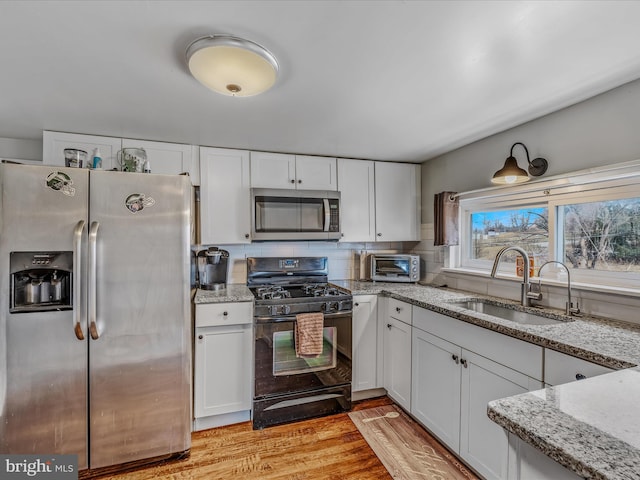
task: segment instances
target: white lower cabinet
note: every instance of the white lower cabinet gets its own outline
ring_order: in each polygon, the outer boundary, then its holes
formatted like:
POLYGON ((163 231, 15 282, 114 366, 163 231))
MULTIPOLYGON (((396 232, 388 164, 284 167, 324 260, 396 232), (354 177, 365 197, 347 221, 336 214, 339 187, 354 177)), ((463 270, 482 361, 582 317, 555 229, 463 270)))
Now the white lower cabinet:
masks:
POLYGON ((544 353, 545 363, 545 369, 544 378, 545 384, 553 386, 600 375, 603 374, 613 372, 614 370, 603 366, 546 348, 544 353))
POLYGON ((411 412, 417 419, 443 442, 451 448, 457 451, 460 435, 460 407, 461 375, 460 360, 462 351, 460 347, 414 327, 412 350, 413 355, 412 364, 412 407, 411 412))
POLYGON ((196 317, 194 365, 194 431, 249 420, 252 400, 251 380, 252 376, 252 348, 253 344, 252 325, 252 302, 196 305, 196 317))
POLYGON ((378 340, 377 303, 377 295, 358 295, 353 297, 352 338, 352 350, 353 354, 352 371, 352 393, 380 387, 377 374, 378 340))
POLYGON ((411 412, 420 422, 481 475, 487 479, 506 479, 508 474, 509 447, 507 433, 487 417, 487 405, 489 401, 541 388, 542 370, 542 348, 418 307, 413 307, 411 412), (519 352, 516 364, 526 365, 527 372, 535 378, 511 368, 508 352, 519 352), (493 358, 487 358, 493 353, 493 358))
MULTIPOLYGON (((389 396, 404 409, 411 411, 411 353, 412 335, 410 323, 406 323, 397 317, 399 316, 406 320, 405 311, 411 311, 411 305, 397 300, 390 299, 388 306, 388 312, 385 322, 383 338, 384 386, 389 396)), ((409 322, 411 317, 409 313, 409 322)))
POLYGON ((509 434, 510 457, 508 479, 511 480, 578 480, 583 478, 575 473, 556 462, 536 448, 523 441, 513 434, 509 434))
POLYGON ((461 362, 462 367, 460 456, 486 479, 506 479, 508 472, 508 437, 506 431, 487 417, 487 405, 490 401, 535 390, 541 387, 540 382, 509 368, 463 349, 461 362))

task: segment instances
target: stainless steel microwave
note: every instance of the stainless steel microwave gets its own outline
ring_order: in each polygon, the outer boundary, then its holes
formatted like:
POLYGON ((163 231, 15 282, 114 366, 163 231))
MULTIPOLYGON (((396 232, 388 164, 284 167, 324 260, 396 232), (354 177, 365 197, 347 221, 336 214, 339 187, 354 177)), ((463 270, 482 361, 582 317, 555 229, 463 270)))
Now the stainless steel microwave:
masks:
POLYGON ((252 241, 313 240, 336 241, 341 238, 340 221, 340 192, 334 191, 300 190, 251 188, 252 241))
POLYGON ((418 282, 420 278, 420 258, 418 255, 398 254, 370 254, 370 277, 372 281, 401 282, 418 282))

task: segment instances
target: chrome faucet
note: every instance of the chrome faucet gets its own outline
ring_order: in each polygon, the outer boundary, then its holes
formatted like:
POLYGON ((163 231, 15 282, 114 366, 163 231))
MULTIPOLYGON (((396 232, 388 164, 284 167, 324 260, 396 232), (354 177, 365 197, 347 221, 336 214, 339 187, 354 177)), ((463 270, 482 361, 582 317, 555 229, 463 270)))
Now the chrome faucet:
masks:
MULTIPOLYGON (((566 303, 565 314, 569 316, 572 315, 579 315, 580 311, 578 301, 576 304, 575 309, 573 306, 571 292, 571 283, 570 272, 567 266, 563 263, 559 261, 552 260, 546 262, 541 265, 538 271, 538 277, 539 281, 538 286, 539 291, 541 291, 541 275, 543 268, 548 264, 554 263, 560 265, 566 270, 567 274, 567 296, 568 298, 566 303)), ((540 300, 542 297, 540 293, 540 300)))
POLYGON ((490 277, 495 278, 500 261, 504 253, 511 251, 515 251, 521 255, 524 261, 523 282, 521 286, 521 305, 526 307, 531 305, 530 300, 534 299, 538 300, 542 298, 539 293, 530 292, 531 287, 530 283, 529 264, 529 256, 525 250, 516 246, 505 246, 496 255, 490 277))

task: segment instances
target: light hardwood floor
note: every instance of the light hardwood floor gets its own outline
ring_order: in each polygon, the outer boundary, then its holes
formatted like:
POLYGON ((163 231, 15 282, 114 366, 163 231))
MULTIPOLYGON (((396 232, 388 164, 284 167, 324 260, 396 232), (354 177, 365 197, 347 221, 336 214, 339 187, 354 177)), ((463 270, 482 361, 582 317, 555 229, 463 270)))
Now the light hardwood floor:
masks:
MULTIPOLYGON (((346 413, 258 430, 253 430, 250 422, 193 433, 191 454, 189 458, 114 475, 98 477, 102 480, 198 479, 269 480, 275 479, 298 480, 336 480, 340 479, 367 480, 390 480, 392 479, 346 413)), ((386 397, 354 403, 354 410, 376 407, 393 403, 386 397)))

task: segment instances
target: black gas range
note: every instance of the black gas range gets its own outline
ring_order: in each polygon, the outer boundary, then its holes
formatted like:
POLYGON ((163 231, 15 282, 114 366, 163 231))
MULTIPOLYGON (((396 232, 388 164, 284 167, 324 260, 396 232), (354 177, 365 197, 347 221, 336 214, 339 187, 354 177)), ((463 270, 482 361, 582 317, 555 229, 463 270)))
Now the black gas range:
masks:
POLYGON ((270 257, 253 257, 247 259, 247 283, 255 298, 254 315, 254 383, 253 421, 254 429, 351 410, 352 296, 349 291, 328 282, 328 259, 324 257, 300 257, 292 258, 270 257), (323 313, 323 348, 321 354, 313 358, 301 358, 296 355, 294 333, 298 316, 307 313, 323 313))
POLYGON ((352 311, 352 295, 348 291, 325 282, 319 283, 307 283, 300 285, 273 285, 250 287, 255 297, 255 316, 257 321, 264 321, 272 318, 311 312, 321 312, 328 314, 352 311))

